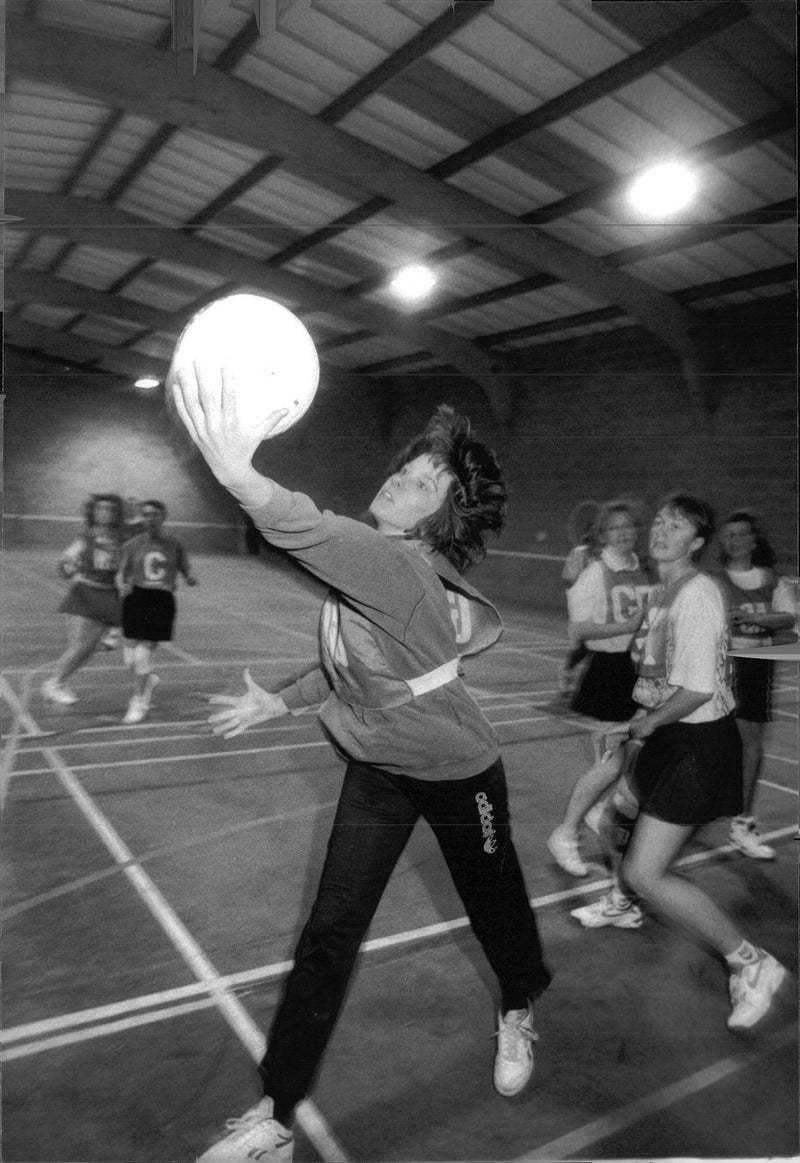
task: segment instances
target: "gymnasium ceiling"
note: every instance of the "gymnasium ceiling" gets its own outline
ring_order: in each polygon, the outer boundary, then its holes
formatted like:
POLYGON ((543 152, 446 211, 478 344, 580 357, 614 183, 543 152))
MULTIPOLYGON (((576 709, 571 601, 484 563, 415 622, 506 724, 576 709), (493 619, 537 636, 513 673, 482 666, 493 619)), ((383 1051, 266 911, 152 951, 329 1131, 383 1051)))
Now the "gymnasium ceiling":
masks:
POLYGON ((177 336, 192 313, 221 294, 248 289, 276 298, 301 316, 316 341, 324 369, 378 376, 448 369, 487 385, 537 345, 636 324, 685 361, 705 312, 727 304, 784 296, 795 287, 795 13, 793 0, 45 0, 8 0, 6 26, 5 179, 5 343, 86 370, 164 375, 177 336), (625 198, 631 179, 656 161, 688 161, 698 172, 702 191, 688 212, 653 222, 636 218, 625 198), (387 284, 408 263, 427 263, 439 276, 435 294, 422 305, 401 304, 387 284))

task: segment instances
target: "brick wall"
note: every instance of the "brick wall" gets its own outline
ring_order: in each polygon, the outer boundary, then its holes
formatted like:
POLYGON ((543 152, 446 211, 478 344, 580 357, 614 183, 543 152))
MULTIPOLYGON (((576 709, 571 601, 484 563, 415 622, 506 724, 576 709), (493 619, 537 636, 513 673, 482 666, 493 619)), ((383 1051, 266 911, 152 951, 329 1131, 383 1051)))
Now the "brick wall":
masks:
MULTIPOLYGON (((519 360, 518 374, 504 379, 505 415, 494 414, 480 389, 457 376, 402 376, 371 382, 353 375, 325 379, 312 409, 293 431, 261 447, 255 464, 290 487, 308 490, 321 504, 355 517, 363 514, 394 450, 413 435, 440 402, 449 402, 470 415, 480 435, 497 449, 508 481, 510 498, 507 530, 473 578, 495 596, 555 608, 564 607, 559 563, 569 546, 565 528, 570 511, 585 498, 601 501, 621 492, 637 494, 649 506, 675 487, 703 493, 721 516, 738 506, 756 507, 763 515, 784 572, 797 572, 797 402, 793 303, 765 300, 710 317, 700 381, 707 408, 692 403, 685 378, 673 357, 635 327, 530 349, 519 360)), ((88 492, 114 490, 126 495, 162 497, 191 548, 232 551, 243 548, 238 509, 170 427, 159 394, 144 394, 109 376, 54 374, 53 368, 9 351, 7 359, 5 544, 60 544, 73 534, 70 525, 88 492)))

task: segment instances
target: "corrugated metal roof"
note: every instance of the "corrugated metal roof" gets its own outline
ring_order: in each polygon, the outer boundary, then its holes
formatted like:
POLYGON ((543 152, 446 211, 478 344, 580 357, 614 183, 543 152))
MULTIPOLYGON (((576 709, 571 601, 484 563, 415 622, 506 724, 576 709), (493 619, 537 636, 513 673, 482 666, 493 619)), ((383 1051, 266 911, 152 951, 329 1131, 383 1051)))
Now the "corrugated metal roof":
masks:
POLYGON ((183 316, 234 285, 272 295, 303 315, 330 365, 358 369, 416 355, 405 324, 417 312, 426 326, 417 366, 452 365, 464 375, 487 348, 496 352, 610 328, 644 324, 667 346, 683 343, 681 317, 696 326, 704 310, 726 303, 785 293, 796 250, 794 137, 794 5, 788 0, 765 4, 663 0, 496 0, 492 3, 430 0, 278 0, 275 32, 258 34, 251 0, 202 0, 200 26, 177 29, 189 47, 175 52, 168 0, 9 0, 5 131, 7 211, 24 219, 6 228, 7 342, 13 343, 15 318, 82 338, 89 362, 112 368, 119 345, 166 360, 183 316), (637 220, 626 199, 626 180, 664 157, 686 157, 697 169, 701 189, 693 206, 661 223, 637 220), (432 300, 415 308, 397 302, 387 284, 399 265, 432 262, 440 278, 432 300), (131 303, 148 304, 174 317, 165 329, 125 317, 131 303), (89 310, 70 308, 70 286, 108 292, 105 302, 83 299, 89 310), (191 72, 191 38, 197 41, 199 73, 191 72), (463 354, 445 338, 462 337, 463 354))

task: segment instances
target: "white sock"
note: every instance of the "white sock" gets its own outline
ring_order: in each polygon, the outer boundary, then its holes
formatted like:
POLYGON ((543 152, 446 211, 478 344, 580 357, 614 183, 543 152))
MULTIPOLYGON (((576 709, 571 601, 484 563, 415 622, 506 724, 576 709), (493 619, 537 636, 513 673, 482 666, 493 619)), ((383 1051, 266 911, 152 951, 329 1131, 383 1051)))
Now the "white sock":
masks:
POLYGON ((733 970, 737 970, 747 965, 753 964, 759 960, 763 953, 748 941, 743 940, 738 948, 729 954, 725 955, 725 959, 728 964, 733 970))

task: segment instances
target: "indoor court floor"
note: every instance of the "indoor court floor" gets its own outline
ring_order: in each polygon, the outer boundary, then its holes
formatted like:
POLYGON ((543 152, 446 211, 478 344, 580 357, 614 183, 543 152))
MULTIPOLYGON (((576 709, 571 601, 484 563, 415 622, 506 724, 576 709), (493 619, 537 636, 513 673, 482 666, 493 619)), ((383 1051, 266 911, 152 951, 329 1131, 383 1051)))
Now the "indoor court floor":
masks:
MULTIPOLYGON (((239 1114, 259 1097, 255 1068, 300 928, 311 902, 343 770, 311 712, 264 725, 228 741, 212 735, 207 723, 209 695, 242 690, 242 669, 273 690, 316 660, 317 587, 255 557, 192 555, 199 587, 179 590, 176 639, 155 655, 161 680, 149 718, 137 726, 122 726, 130 685, 118 649, 97 654, 71 681, 81 701, 67 709, 44 703, 38 686, 64 643, 54 551, 5 550, 3 614, 3 759, 3 1159, 8 1163, 127 1163, 194 1160, 227 1117, 239 1114)), ((514 834, 554 981, 537 1005, 536 1070, 532 1086, 512 1101, 492 1089, 496 992, 429 831, 418 826, 382 901, 311 1100, 297 1113, 295 1161, 382 1161, 797 1157, 798 1153, 796 976, 759 1032, 746 1038, 727 1032, 726 973, 715 957, 651 915, 639 931, 583 929, 568 913, 608 885, 597 848, 584 847, 597 862, 587 880, 574 880, 554 865, 545 845, 575 778, 589 763, 586 722, 557 706, 557 681, 566 646, 564 616, 503 603, 506 632, 495 649, 467 663, 467 681, 500 736, 509 781, 514 834)), ((739 919, 746 933, 797 972, 797 664, 781 663, 757 806, 763 830, 779 853, 775 862, 755 862, 729 849, 724 821, 697 835, 682 868, 739 919)))

